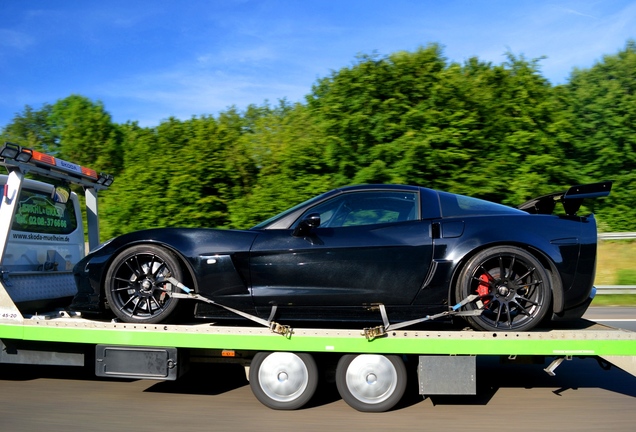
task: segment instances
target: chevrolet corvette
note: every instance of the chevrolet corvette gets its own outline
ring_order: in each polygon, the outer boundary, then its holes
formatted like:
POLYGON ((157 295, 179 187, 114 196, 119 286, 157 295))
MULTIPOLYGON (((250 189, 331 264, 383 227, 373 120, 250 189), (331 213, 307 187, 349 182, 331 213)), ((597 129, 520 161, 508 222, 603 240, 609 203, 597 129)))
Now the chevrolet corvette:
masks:
POLYGON ((150 323, 174 321, 188 302, 190 318, 215 321, 247 316, 279 321, 311 323, 326 327, 355 323, 378 323, 384 315, 396 323, 451 310, 453 306, 470 297, 461 310, 482 312, 464 317, 474 329, 490 331, 526 331, 543 322, 580 319, 593 298, 597 240, 595 216, 577 214, 584 199, 608 196, 612 185, 611 181, 570 187, 567 191, 536 198, 516 208, 482 200, 416 186, 394 185, 361 185, 341 188, 319 195, 247 230, 229 230, 198 228, 159 228, 127 233, 104 243, 78 263, 74 269, 78 292, 70 308, 87 313, 110 313, 123 322, 150 323), (184 299, 184 293, 195 294, 200 301, 184 299), (561 202, 563 209, 555 213, 556 204, 561 202))

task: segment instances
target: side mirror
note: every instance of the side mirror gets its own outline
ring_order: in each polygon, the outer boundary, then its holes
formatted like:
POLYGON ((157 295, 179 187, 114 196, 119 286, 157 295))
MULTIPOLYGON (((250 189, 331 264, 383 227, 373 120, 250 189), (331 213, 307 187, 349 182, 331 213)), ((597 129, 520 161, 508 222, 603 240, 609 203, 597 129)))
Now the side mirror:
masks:
POLYGON ((319 213, 311 213, 303 218, 294 230, 292 236, 303 236, 310 232, 311 230, 320 226, 321 220, 319 213))
POLYGON ((59 203, 65 204, 69 200, 71 192, 69 187, 65 185, 59 185, 54 188, 51 198, 54 202, 59 203))

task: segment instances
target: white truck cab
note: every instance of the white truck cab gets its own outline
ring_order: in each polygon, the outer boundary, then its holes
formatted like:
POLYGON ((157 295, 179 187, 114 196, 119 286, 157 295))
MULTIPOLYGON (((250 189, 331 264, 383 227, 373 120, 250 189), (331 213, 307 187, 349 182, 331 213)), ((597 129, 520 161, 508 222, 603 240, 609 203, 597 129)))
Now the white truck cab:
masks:
POLYGON ((22 313, 35 313, 69 305, 72 298, 77 292, 72 271, 75 264, 85 256, 85 232, 78 196, 69 189, 71 184, 82 186, 86 195, 87 235, 90 249, 95 248, 99 243, 97 216, 97 190, 108 188, 113 181, 112 177, 40 152, 11 143, 5 143, 0 148, 0 164, 7 168, 8 175, 0 175, 0 192, 0 277, 7 293, 22 313), (27 180, 25 174, 32 174, 46 181, 27 180))
MULTIPOLYGON (((48 306, 54 303, 68 304, 69 298, 75 295, 75 287, 71 273, 73 267, 85 254, 85 245, 82 215, 77 195, 72 192, 66 201, 56 199, 55 185, 25 178, 18 199, 17 206, 0 272, 11 296, 21 309, 31 309, 48 306), (55 276, 60 281, 50 286, 40 283, 41 275, 55 276)), ((0 175, 0 186, 4 188, 8 179, 8 175, 0 175)))

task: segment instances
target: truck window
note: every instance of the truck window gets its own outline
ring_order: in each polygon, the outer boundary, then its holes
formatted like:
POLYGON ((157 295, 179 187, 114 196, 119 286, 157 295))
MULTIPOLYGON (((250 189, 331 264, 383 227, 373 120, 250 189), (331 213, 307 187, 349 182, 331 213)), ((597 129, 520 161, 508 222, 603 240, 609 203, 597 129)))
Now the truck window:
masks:
POLYGON ((21 192, 17 209, 13 224, 12 229, 18 231, 43 233, 48 234, 71 234, 77 227, 77 219, 75 213, 75 209, 72 200, 69 200, 65 203, 55 203, 48 194, 23 188, 21 192))

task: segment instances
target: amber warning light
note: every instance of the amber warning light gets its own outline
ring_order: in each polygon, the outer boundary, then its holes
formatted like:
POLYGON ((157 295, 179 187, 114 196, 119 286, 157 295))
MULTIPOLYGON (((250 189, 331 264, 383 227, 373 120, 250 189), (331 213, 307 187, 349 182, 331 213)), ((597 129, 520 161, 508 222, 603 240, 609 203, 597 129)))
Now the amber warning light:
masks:
POLYGON ((33 150, 27 149, 23 149, 23 151, 31 152, 33 162, 41 164, 55 167, 64 171, 81 175, 97 180, 98 176, 96 171, 46 154, 33 150))
POLYGON ((113 178, 111 175, 103 174, 98 174, 95 170, 54 157, 50 155, 14 144, 6 142, 0 150, 0 157, 6 159, 13 159, 18 162, 25 163, 30 163, 47 168, 52 168, 93 180, 98 184, 108 187, 112 184, 113 178))

